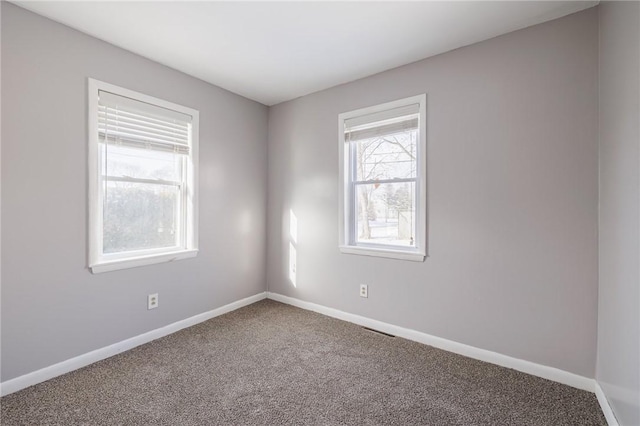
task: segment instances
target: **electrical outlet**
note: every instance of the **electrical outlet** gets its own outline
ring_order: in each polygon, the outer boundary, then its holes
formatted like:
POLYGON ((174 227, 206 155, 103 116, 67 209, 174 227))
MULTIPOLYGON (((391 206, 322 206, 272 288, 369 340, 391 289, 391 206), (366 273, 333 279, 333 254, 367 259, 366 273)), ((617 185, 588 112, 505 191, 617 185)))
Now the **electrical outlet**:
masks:
POLYGON ((368 298, 368 285, 364 284, 360 284, 360 297, 367 298, 368 298))
POLYGON ((148 310, 154 309, 158 307, 159 301, 158 297, 158 293, 154 293, 156 294, 149 294, 148 297, 148 310))

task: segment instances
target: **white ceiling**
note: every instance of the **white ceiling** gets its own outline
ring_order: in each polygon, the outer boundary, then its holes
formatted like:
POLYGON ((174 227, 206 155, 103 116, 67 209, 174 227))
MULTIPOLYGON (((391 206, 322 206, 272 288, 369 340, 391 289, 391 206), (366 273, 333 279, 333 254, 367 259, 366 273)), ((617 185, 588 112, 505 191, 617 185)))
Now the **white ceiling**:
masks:
POLYGON ((598 1, 532 1, 498 2, 451 1, 435 2, 207 2, 174 1, 130 2, 103 1, 98 2, 14 1, 20 6, 103 40, 261 103, 271 105, 357 79, 512 31, 570 14, 596 5, 598 1))

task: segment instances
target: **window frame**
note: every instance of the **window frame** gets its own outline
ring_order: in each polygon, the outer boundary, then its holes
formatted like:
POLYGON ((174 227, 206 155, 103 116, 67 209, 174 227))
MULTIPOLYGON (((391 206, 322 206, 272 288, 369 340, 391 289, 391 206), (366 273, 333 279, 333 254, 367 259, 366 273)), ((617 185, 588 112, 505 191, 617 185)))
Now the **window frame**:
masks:
MULTIPOLYGON (((88 226, 88 267, 93 274, 167 262, 194 257, 198 254, 198 183, 197 179, 199 134, 199 114, 197 110, 94 79, 88 77, 88 207, 89 211, 88 226), (178 192, 183 204, 179 208, 183 221, 180 231, 184 233, 184 245, 161 248, 146 249, 108 254, 103 254, 103 209, 104 193, 101 187, 102 181, 100 162, 100 146, 98 131, 98 91, 104 91, 167 109, 173 110, 191 116, 190 151, 183 163, 184 182, 186 187, 178 192)), ((146 179, 122 178, 127 180, 142 181, 146 179)), ((152 183, 160 183, 154 179, 152 183)))
POLYGON ((426 93, 343 113, 338 115, 339 165, 339 249, 341 253, 389 258, 422 262, 427 255, 427 205, 426 182, 426 93), (352 158, 354 145, 345 141, 345 120, 407 106, 413 104, 419 104, 419 119, 418 138, 416 150, 416 169, 417 175, 415 180, 416 208, 416 234, 415 247, 404 247, 384 244, 366 243, 357 243, 354 236, 357 231, 355 196, 355 171, 352 166, 355 159, 352 158))

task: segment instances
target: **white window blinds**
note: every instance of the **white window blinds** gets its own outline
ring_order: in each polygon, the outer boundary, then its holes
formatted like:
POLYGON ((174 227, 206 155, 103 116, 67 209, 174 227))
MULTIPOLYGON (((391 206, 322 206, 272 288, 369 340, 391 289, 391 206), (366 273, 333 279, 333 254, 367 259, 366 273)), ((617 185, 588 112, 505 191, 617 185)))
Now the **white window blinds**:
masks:
POLYGON ((159 151, 167 151, 182 154, 189 154, 190 146, 191 116, 179 112, 104 91, 100 89, 98 105, 98 129, 99 139, 101 143, 115 144, 142 149, 149 149, 159 151))
POLYGON ((415 130, 419 129, 419 104, 408 105, 352 118, 344 120, 345 142, 357 141, 377 137, 382 137, 406 131, 415 130))

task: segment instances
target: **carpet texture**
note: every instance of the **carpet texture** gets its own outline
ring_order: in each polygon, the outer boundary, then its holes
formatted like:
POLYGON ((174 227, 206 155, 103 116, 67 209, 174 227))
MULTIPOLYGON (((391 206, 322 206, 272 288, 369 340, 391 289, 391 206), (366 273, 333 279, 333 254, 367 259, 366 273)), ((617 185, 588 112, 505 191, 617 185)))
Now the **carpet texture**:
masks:
POLYGON ((380 335, 352 324, 268 300, 264 300, 68 374, 9 395, 0 400, 2 425, 255 425, 568 425, 607 425, 594 395, 574 388, 395 337, 380 335))

